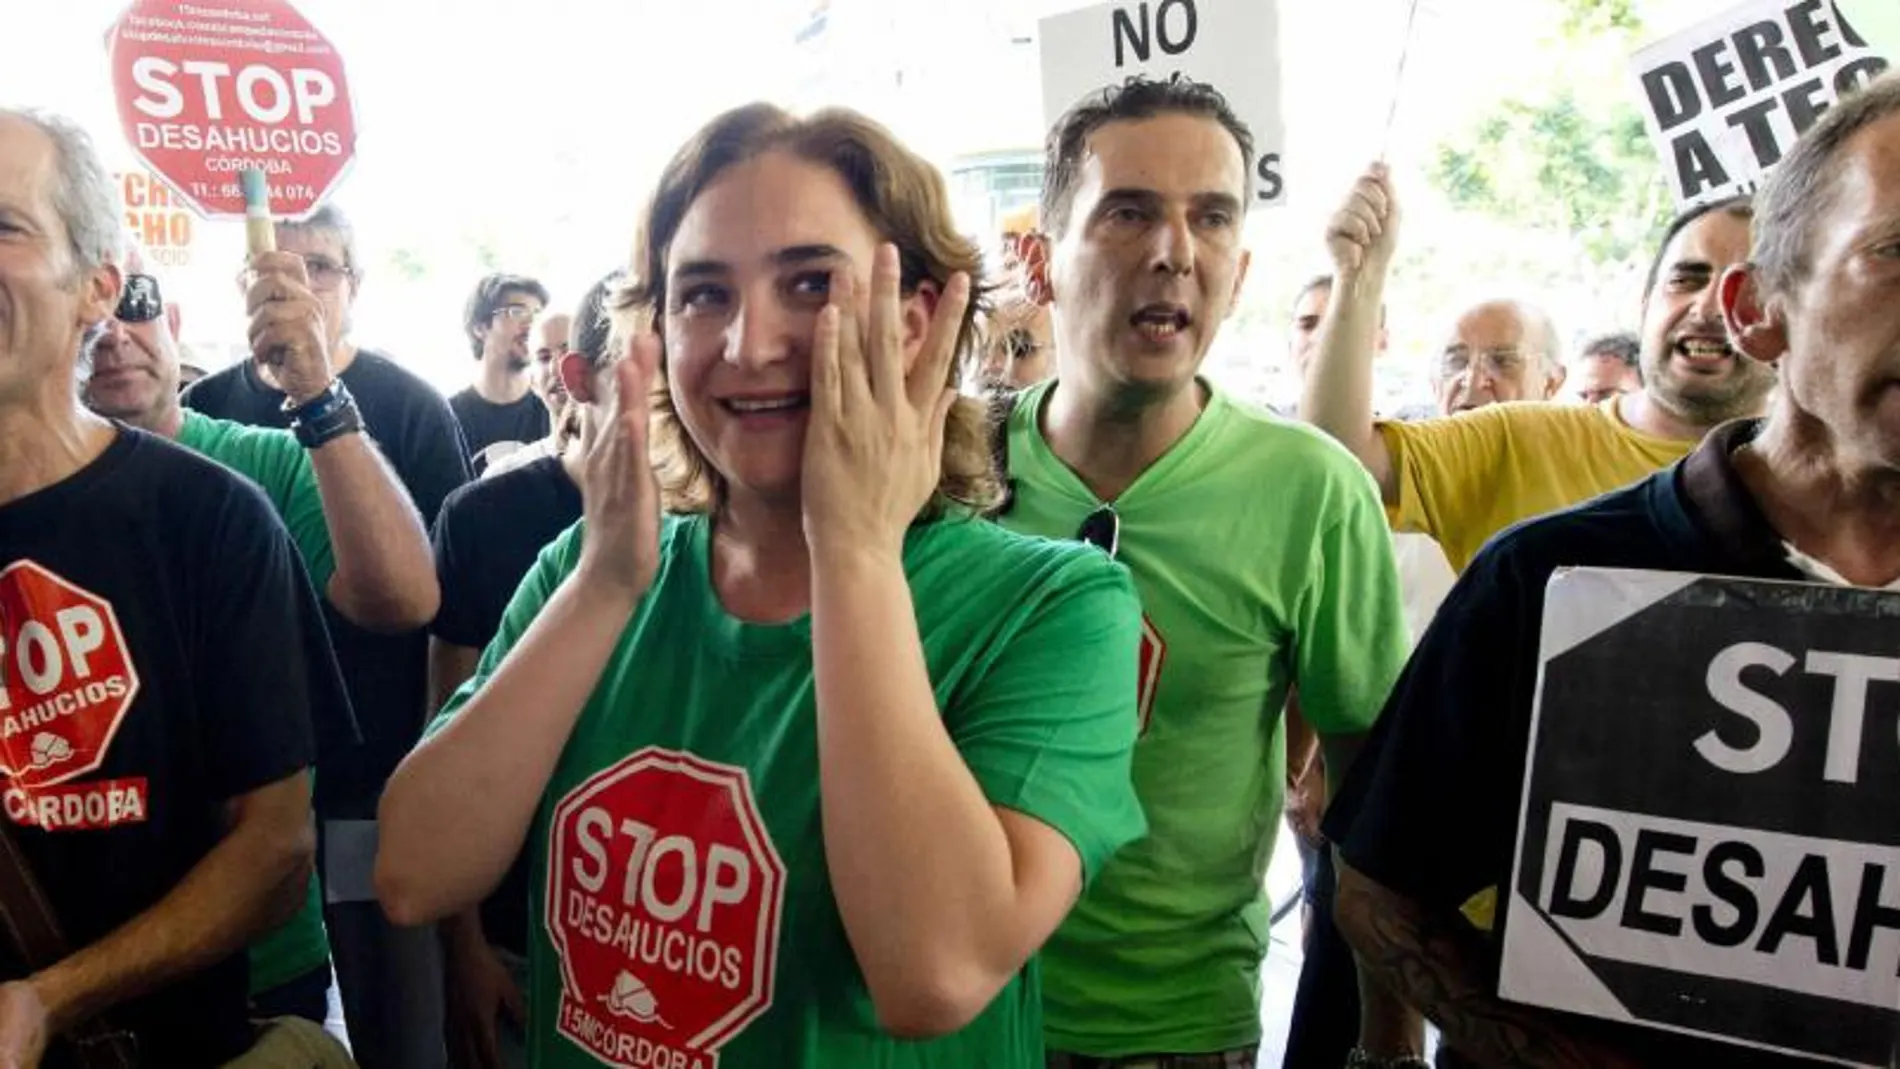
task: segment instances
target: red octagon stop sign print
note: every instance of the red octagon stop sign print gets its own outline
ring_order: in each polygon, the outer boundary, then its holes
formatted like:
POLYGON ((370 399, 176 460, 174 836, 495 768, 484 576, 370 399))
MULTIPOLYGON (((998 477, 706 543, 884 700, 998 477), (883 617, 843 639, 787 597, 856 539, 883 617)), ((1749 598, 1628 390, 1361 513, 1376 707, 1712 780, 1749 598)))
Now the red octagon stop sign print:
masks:
POLYGON ((314 211, 345 172, 355 153, 354 113, 341 57, 327 39, 286 0, 219 0, 214 4, 175 0, 135 0, 113 27, 108 38, 114 91, 124 135, 142 159, 202 214, 214 218, 243 218, 240 172, 254 168, 266 173, 274 215, 302 219, 314 211))
POLYGON ((676 751, 646 747, 571 790, 554 810, 544 920, 560 959, 562 983, 557 1030, 608 1066, 707 1069, 717 1065, 719 1049, 771 1005, 786 870, 758 813, 746 770, 676 751))
POLYGON ((99 768, 139 688, 137 674, 111 604, 33 562, 21 560, 0 571, 0 741, 0 774, 6 775, 9 796, 63 783, 99 768))

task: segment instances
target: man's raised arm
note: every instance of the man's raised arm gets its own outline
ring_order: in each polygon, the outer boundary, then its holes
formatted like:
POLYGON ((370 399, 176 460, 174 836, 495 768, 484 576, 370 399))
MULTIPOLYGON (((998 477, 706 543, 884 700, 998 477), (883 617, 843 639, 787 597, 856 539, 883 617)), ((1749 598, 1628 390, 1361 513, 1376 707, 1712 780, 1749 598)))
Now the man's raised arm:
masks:
POLYGON ((1373 363, 1382 316, 1385 282, 1396 246, 1400 212, 1385 165, 1376 163, 1357 182, 1345 202, 1328 223, 1325 241, 1335 264, 1335 280, 1313 360, 1306 373, 1300 416, 1344 444, 1372 473, 1388 506, 1398 503, 1399 483, 1388 449, 1373 423, 1373 363))

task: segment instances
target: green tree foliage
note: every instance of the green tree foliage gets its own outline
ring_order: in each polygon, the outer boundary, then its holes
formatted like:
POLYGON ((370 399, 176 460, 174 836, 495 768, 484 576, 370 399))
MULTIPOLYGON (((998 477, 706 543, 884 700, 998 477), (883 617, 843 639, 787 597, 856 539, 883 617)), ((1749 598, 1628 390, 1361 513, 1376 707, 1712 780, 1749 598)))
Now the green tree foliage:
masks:
POLYGON ((1634 35, 1641 31, 1643 23, 1635 0, 1560 0, 1565 34, 1573 38, 1614 33, 1634 35))
POLYGON ((1590 108, 1569 87, 1558 87, 1542 100, 1505 99, 1464 134, 1438 146, 1428 169, 1432 180, 1454 206, 1545 231, 1571 235, 1590 260, 1599 265, 1622 264, 1641 254, 1666 221, 1673 206, 1640 116, 1627 104, 1590 108))

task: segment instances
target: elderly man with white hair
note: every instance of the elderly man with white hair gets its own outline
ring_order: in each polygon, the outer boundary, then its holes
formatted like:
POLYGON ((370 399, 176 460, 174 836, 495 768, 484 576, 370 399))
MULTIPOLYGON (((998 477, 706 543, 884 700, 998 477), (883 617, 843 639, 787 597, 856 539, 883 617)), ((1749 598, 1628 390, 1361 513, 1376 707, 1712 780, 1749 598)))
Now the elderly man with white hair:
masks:
MULTIPOLYGON (((289 918, 302 902, 315 851, 308 778, 328 709, 348 709, 316 597, 287 530, 251 482, 166 440, 95 416, 80 401, 80 365, 123 301, 117 199, 89 139, 64 119, 0 109, 0 648, 0 771, 5 777, 0 878, 0 1066, 73 1065, 73 1046, 118 1047, 126 1064, 208 1069, 292 1032, 324 1045, 320 1028, 280 1025, 261 1040, 249 1017, 245 947, 289 918)), ((306 1058, 318 1066, 348 1061, 332 1042, 306 1058)), ((272 323, 260 330, 260 344, 286 344, 288 326, 272 323)))

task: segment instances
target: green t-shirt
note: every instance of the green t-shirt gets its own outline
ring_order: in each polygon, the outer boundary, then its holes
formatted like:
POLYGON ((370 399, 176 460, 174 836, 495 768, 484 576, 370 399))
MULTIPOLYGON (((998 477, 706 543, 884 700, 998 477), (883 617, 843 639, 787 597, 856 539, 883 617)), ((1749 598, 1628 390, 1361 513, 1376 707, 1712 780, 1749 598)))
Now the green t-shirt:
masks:
MULTIPOLYGON (((177 442, 250 479, 262 489, 291 534, 317 592, 323 595, 334 572, 334 557, 314 471, 305 450, 291 433, 278 429, 253 427, 214 418, 186 409, 177 442)), ((312 874, 303 905, 288 923, 254 942, 250 954, 250 985, 252 993, 264 992, 325 965, 330 959, 317 878, 312 874)))
MULTIPOLYGON (((661 534, 661 566, 567 740, 532 827, 531 1062, 540 1069, 596 1069, 600 1065, 784 1069, 840 1067, 1042 1069, 1039 971, 1033 959, 968 1028, 933 1041, 901 1041, 881 1031, 829 885, 821 826, 810 617, 780 625, 747 624, 726 613, 709 575, 709 522, 703 517, 669 517, 661 534)), ((1055 827, 1075 845, 1088 877, 1144 827, 1129 776, 1139 612, 1127 573, 1089 547, 1018 537, 986 523, 960 517, 920 526, 908 534, 904 554, 924 655, 950 736, 989 800, 1055 827)), ((431 726, 438 731, 487 679, 578 560, 583 528, 578 524, 546 548, 517 593, 477 671, 431 726)))
MULTIPOLYGON (((1130 569, 1145 612, 1141 688, 1143 735, 1135 750, 1134 780, 1151 832, 1112 860, 1043 952, 1049 1049, 1100 1057, 1226 1050, 1259 1041, 1259 975, 1270 929, 1264 879, 1283 811, 1285 749, 1282 712, 1290 685, 1297 684, 1305 716, 1322 733, 1360 733, 1373 723, 1406 655, 1406 633, 1389 536, 1377 491, 1359 462, 1315 430, 1235 402, 1211 387, 1208 405, 1189 432, 1119 497, 1119 560, 1130 569)), ((1046 444, 1037 417, 1052 388, 1046 384, 1024 392, 1009 418, 1009 464, 1017 496, 1003 523, 1024 533, 1069 539, 1100 502, 1046 444)))

